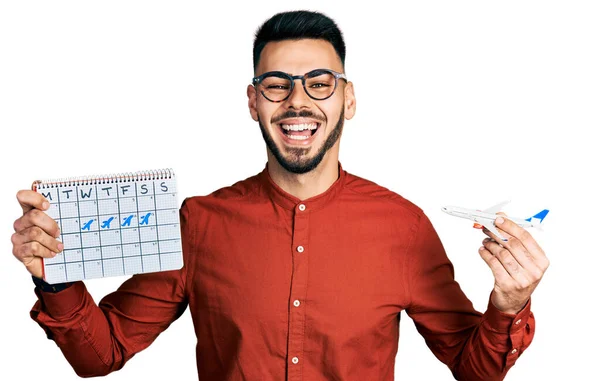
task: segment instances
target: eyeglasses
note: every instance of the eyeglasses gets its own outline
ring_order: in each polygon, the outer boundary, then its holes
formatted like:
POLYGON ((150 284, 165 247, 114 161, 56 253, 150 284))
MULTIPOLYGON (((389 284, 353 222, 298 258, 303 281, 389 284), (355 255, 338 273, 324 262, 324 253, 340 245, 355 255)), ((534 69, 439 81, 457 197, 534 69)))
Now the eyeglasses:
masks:
POLYGON ((301 79, 304 90, 310 98, 317 100, 325 100, 333 95, 338 85, 338 78, 347 81, 345 74, 328 69, 315 69, 303 75, 293 76, 280 71, 271 71, 263 74, 252 79, 252 83, 262 94, 266 99, 272 102, 281 102, 286 100, 293 92, 295 80, 301 79))

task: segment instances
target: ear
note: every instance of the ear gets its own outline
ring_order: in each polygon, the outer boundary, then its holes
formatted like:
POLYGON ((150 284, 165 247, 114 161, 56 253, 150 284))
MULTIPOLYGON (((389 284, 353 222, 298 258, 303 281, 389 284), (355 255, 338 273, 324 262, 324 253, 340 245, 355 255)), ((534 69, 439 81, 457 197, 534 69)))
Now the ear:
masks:
POLYGON ((258 113, 256 108, 257 106, 257 93, 255 87, 251 85, 248 85, 247 90, 248 101, 248 105, 251 116, 253 120, 258 122, 258 113))
POLYGON ((354 93, 353 82, 348 82, 345 87, 344 90, 345 99, 344 110, 345 119, 350 120, 354 116, 356 109, 356 101, 354 93))

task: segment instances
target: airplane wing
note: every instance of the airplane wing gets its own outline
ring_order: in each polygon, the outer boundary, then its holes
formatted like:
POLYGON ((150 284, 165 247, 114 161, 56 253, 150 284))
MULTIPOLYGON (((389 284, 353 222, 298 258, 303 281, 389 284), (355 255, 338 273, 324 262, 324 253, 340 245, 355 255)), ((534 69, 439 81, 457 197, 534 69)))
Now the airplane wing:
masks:
POLYGON ((484 210, 482 211, 484 212, 494 214, 501 211, 509 202, 510 204, 510 200, 507 200, 484 210))
POLYGON ((507 241, 507 239, 502 236, 498 231, 493 223, 494 222, 490 222, 484 221, 486 222, 478 222, 498 237, 503 241, 507 241))

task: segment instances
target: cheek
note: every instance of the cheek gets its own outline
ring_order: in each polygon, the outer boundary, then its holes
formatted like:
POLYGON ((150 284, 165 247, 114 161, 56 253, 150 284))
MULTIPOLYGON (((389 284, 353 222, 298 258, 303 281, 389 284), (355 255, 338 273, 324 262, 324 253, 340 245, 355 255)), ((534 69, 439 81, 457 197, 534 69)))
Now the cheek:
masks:
POLYGON ((274 104, 270 102, 269 103, 263 102, 258 102, 256 108, 258 116, 261 122, 265 126, 270 124, 273 117, 279 111, 277 111, 279 107, 278 104, 274 104))
POLYGON ((329 125, 337 123, 344 108, 344 102, 338 101, 336 102, 331 102, 327 104, 320 107, 320 111, 326 118, 329 125))

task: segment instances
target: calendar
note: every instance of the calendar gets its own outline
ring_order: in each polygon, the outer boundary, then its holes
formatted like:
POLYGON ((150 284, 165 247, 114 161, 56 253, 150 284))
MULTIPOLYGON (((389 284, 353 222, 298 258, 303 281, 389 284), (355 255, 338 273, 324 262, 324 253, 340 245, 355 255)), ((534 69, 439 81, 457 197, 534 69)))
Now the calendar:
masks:
POLYGON ((50 284, 96 278, 119 276, 179 269, 183 266, 179 212, 175 174, 171 168, 130 173, 49 180, 39 180, 33 183, 33 189, 44 196, 51 205, 45 212, 56 221, 60 229, 60 240, 64 246, 64 250, 53 258, 43 258, 44 280, 50 284))

